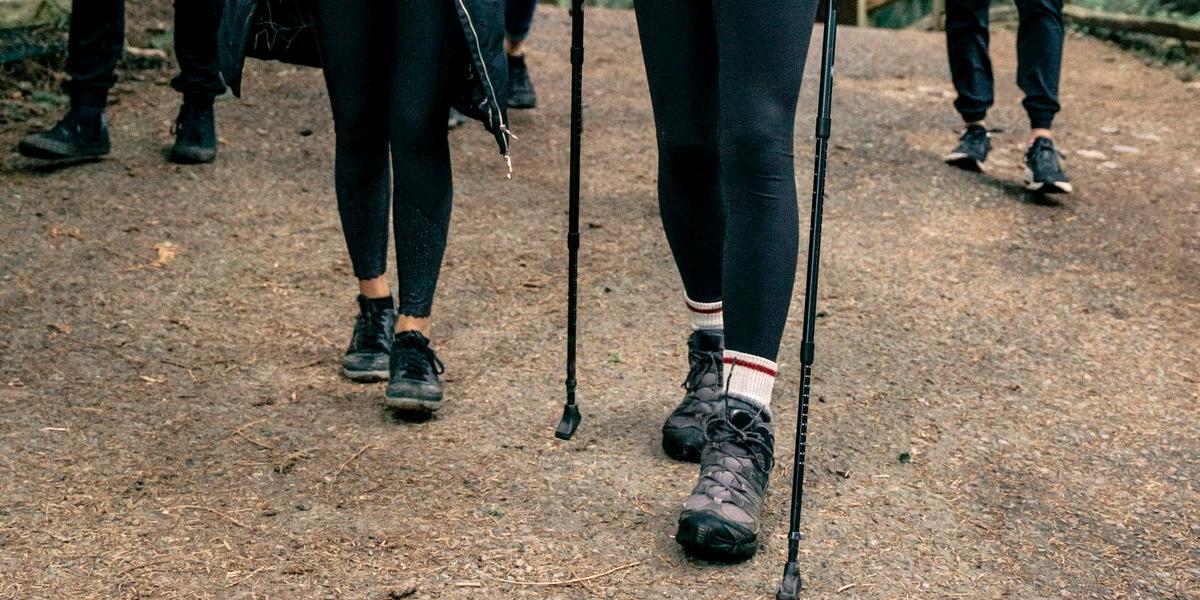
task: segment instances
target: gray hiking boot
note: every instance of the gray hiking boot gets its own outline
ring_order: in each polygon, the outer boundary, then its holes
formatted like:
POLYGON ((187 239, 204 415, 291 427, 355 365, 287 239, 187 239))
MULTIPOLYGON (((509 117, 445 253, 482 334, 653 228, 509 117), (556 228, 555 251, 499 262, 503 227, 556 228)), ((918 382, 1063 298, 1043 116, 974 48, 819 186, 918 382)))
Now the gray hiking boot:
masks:
POLYGON ((722 375, 723 332, 700 330, 693 333, 688 341, 690 370, 682 386, 687 390, 683 400, 668 417, 662 428, 662 447, 667 455, 676 460, 699 463, 705 443, 705 436, 702 423, 704 418, 715 411, 721 399, 722 375))
POLYGON ((698 558, 727 562, 747 559, 756 552, 761 513, 767 492, 770 472, 773 466, 773 435, 770 412, 736 398, 724 397, 722 405, 705 420, 706 444, 702 453, 700 479, 684 506, 679 518, 676 540, 690 554, 698 558))

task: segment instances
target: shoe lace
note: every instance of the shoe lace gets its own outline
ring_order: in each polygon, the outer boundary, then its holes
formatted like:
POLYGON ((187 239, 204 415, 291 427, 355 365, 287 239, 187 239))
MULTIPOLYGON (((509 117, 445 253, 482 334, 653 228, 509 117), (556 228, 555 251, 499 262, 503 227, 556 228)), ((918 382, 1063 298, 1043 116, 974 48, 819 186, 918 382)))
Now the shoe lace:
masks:
POLYGON ((387 315, 383 310, 370 313, 360 313, 356 320, 354 334, 358 347, 370 347, 378 350, 387 349, 388 333, 387 329, 388 321, 387 315))
POLYGON ((734 448, 745 451, 737 453, 747 455, 759 469, 769 471, 773 460, 773 446, 760 427, 755 427, 760 421, 763 408, 759 407, 755 413, 749 414, 749 418, 744 427, 739 427, 733 420, 733 411, 729 410, 726 397, 726 404, 723 410, 717 410, 704 417, 703 424, 706 440, 709 444, 720 445, 728 454, 734 448))
POLYGON ((406 373, 415 374, 424 374, 430 370, 439 375, 445 371, 444 365, 430 346, 427 338, 416 341, 405 343, 401 348, 401 363, 406 373))
MULTIPOLYGON (((704 375, 711 371, 719 371, 722 362, 722 358, 720 354, 713 352, 694 352, 693 357, 692 364, 686 377, 680 386, 691 392, 703 387, 703 381, 704 375)), ((719 385, 719 377, 717 382, 711 383, 708 387, 719 385)))

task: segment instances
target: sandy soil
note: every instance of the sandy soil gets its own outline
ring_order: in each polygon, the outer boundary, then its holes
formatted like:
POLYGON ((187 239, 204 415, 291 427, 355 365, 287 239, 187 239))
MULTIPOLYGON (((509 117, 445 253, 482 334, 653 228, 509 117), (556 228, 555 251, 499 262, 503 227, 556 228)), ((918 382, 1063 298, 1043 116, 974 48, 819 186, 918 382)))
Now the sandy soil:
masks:
MULTIPOLYGON (((111 113, 116 151, 108 160, 57 170, 6 154, 0 174, 0 598, 760 598, 772 594, 782 566, 799 351, 797 292, 776 398, 779 456, 760 554, 741 566, 716 566, 687 560, 671 539, 677 509, 695 479, 695 467, 670 461, 658 449, 658 427, 680 395, 686 331, 680 289, 656 215, 652 120, 630 13, 595 10, 589 14, 581 351, 582 429, 569 444, 551 438, 563 392, 568 16, 548 8, 540 13, 530 56, 543 108, 515 115, 517 178, 507 183, 491 137, 472 127, 453 134, 458 201, 437 310, 436 343, 448 367, 448 404, 441 418, 419 424, 396 419, 381 407, 382 386, 345 382, 336 367, 353 319, 353 284, 332 197, 332 129, 319 72, 253 64, 243 99, 219 103, 220 157, 216 165, 186 169, 163 161, 177 98, 158 76, 128 83, 111 113), (627 567, 574 585, 531 585, 598 574, 627 567)), ((938 161, 956 136, 941 38, 933 33, 842 30, 824 262, 803 560, 809 598, 1200 598, 1200 436, 1196 428, 1200 375, 1200 121, 1178 117, 1200 92, 1101 42, 1068 40, 1060 137, 1078 193, 1054 205, 1032 201, 1019 187, 1023 119, 1013 78, 1013 34, 994 33, 1000 100, 992 124, 1003 127, 990 176, 956 172, 938 161)), ((810 69, 798 116, 797 181, 808 190, 815 80, 810 69)), ((8 148, 22 130, 0 132, 8 148)))

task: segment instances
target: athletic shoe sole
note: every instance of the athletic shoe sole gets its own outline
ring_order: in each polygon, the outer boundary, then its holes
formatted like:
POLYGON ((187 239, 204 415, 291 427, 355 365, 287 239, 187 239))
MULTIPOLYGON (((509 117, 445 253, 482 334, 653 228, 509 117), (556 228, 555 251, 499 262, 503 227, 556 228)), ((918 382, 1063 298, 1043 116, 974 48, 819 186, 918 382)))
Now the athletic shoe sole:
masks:
POLYGON ((18 145, 18 152, 26 157, 51 160, 58 159, 78 159, 99 158, 111 153, 111 145, 85 146, 78 146, 45 139, 37 139, 35 140, 23 140, 18 145))
POLYGON ((370 383, 384 381, 388 380, 390 374, 388 370, 374 371, 360 371, 343 368, 343 375, 347 378, 353 381, 363 383, 370 383))
POLYGON ((177 164, 204 164, 214 162, 216 157, 216 149, 193 148, 183 149, 177 148, 173 148, 170 154, 171 161, 177 164))
POLYGON ((442 409, 443 399, 433 399, 386 395, 384 401, 386 405, 397 410, 415 412, 434 413, 442 409))
POLYGON ((751 558, 756 552, 758 547, 757 536, 740 526, 726 521, 708 512, 695 512, 682 517, 679 522, 675 538, 688 554, 696 558, 718 562, 739 562, 751 558))
POLYGON ((507 106, 512 109, 521 110, 526 110, 533 109, 537 107, 537 101, 528 102, 530 101, 510 101, 507 106))
POLYGON ((986 171, 984 163, 977 161, 964 153, 954 152, 946 156, 944 160, 948 164, 959 168, 968 171, 981 173, 986 171))
POLYGON ((1025 188, 1030 191, 1046 194, 1069 194, 1073 192, 1073 185, 1069 182, 1036 182, 1032 180, 1032 173, 1027 170, 1025 176, 1025 188))

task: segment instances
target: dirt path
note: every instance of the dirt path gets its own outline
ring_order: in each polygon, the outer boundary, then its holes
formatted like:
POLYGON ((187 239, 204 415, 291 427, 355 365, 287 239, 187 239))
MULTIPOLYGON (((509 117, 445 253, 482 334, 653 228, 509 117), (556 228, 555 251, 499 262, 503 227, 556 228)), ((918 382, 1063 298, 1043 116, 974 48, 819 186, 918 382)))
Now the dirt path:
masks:
MULTIPOLYGON (((658 449, 658 426, 681 392, 684 335, 679 286, 655 212, 651 117, 630 13, 594 10, 589 17, 581 394, 585 420, 577 439, 564 445, 551 437, 561 398, 567 99, 566 14, 549 8, 541 13, 532 58, 544 108, 515 115, 518 178, 507 184, 489 136, 473 130, 454 133, 457 203, 435 329, 448 371, 450 399, 442 417, 426 424, 396 421, 378 405, 383 387, 346 383, 335 367, 352 319, 352 282, 331 193, 332 130, 319 73, 259 63, 248 74, 247 100, 220 104, 221 157, 215 167, 179 168, 162 161, 176 96, 163 86, 140 82, 112 110, 116 152, 110 160, 55 172, 40 171, 11 154, 0 172, 0 597, 11 598, 759 598, 772 594, 785 552, 787 465, 776 471, 763 549, 754 561, 729 568, 684 559, 671 538, 677 508, 693 482, 695 467, 669 462, 658 449), (632 563, 628 568, 572 586, 510 585, 587 576, 632 563)), ((1099 42, 1069 39, 1061 137, 1079 193, 1057 206, 1029 202, 1017 185, 1021 122, 1009 32, 994 34, 1000 94, 997 172, 984 178, 947 169, 937 159, 955 135, 941 40, 936 34, 845 29, 841 43, 820 326, 804 563, 809 598, 1200 598, 1200 436, 1196 428, 1200 373, 1200 121, 1177 117, 1200 93, 1099 42), (1081 148, 1104 152, 1113 164, 1077 157, 1081 148)), ((792 319, 776 399, 780 455, 791 455, 799 329, 792 319)), ((801 103, 798 182, 808 189, 814 78, 810 75, 801 103)))

